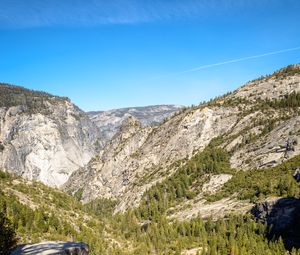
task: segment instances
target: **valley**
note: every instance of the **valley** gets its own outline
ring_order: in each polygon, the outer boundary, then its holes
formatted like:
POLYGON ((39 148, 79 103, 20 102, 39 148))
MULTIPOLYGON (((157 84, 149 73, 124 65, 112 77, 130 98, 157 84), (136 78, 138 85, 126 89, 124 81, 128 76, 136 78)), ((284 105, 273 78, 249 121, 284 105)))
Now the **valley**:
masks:
POLYGON ((249 82, 234 91, 192 107, 180 107, 169 105, 114 110, 107 112, 93 112, 86 113, 73 104, 69 99, 6 84, 0 84, 1 105, 0 110, 0 166, 0 186, 1 224, 14 232, 11 236, 12 244, 51 241, 67 241, 86 242, 90 247, 90 255, 134 254, 138 255, 155 254, 205 255, 228 254, 240 255, 255 254, 300 254, 299 231, 297 227, 291 230, 291 226, 299 226, 299 207, 300 185, 293 175, 300 165, 300 64, 285 67, 273 73, 249 82))

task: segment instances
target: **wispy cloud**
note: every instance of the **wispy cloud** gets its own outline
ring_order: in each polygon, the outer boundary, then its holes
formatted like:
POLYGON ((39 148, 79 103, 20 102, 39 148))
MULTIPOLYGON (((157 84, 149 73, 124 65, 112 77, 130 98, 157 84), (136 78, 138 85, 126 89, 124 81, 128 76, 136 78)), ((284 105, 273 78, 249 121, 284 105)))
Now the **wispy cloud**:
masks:
POLYGON ((63 25, 68 26, 85 26, 105 24, 125 24, 147 22, 162 20, 168 20, 178 18, 187 18, 204 16, 208 13, 217 13, 219 9, 223 11, 242 8, 269 2, 269 0, 235 0, 162 0, 0 0, 0 27, 32 27, 55 26, 63 25))

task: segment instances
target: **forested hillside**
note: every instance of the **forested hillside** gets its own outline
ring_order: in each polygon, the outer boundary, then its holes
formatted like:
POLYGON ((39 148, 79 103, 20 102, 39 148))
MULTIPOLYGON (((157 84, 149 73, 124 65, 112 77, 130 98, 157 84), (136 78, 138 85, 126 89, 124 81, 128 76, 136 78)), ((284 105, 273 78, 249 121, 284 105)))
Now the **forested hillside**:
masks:
POLYGON ((14 106, 23 106, 27 108, 29 112, 46 112, 47 106, 47 100, 51 100, 53 103, 55 100, 60 101, 69 100, 68 98, 55 96, 41 91, 29 90, 25 88, 19 86, 9 85, 11 84, 0 83, 0 107, 6 107, 8 108, 14 106))
POLYGON ((60 191, 49 188, 37 182, 27 182, 1 172, 1 189, 0 200, 2 213, 8 218, 19 242, 35 242, 43 240, 73 240, 87 242, 92 248, 91 254, 205 254, 209 255, 218 254, 233 254, 237 255, 258 254, 300 254, 300 250, 293 248, 289 251, 284 247, 284 241, 280 238, 271 239, 268 235, 270 230, 268 226, 256 221, 249 212, 244 215, 230 214, 224 218, 215 221, 211 218, 203 219, 199 217, 184 221, 168 218, 168 209, 187 200, 194 199, 205 181, 202 177, 208 174, 230 173, 234 176, 214 196, 208 196, 208 200, 215 200, 235 193, 238 199, 253 201, 273 195, 284 197, 299 196, 300 188, 292 176, 293 171, 300 163, 300 157, 294 158, 276 167, 248 172, 238 171, 230 168, 227 153, 212 144, 206 150, 196 155, 190 160, 177 172, 161 183, 156 185, 146 192, 139 207, 122 214, 112 215, 115 202, 108 199, 100 199, 84 205, 60 191))
POLYGON ((85 207, 75 199, 60 191, 48 187, 38 182, 29 182, 0 171, 0 205, 1 215, 4 215, 9 221, 13 230, 16 234, 15 238, 18 243, 33 243, 45 240, 56 240, 69 241, 76 240, 83 241, 89 244, 92 250, 91 254, 112 254, 113 246, 113 241, 118 242, 113 236, 109 236, 109 226, 105 224, 103 220, 85 207))

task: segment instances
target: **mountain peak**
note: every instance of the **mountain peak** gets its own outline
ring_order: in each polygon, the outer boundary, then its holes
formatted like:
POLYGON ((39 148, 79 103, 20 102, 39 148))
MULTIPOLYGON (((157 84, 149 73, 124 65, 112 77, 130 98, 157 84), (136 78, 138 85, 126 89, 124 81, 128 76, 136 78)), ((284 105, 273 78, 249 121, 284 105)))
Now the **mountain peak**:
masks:
POLYGON ((300 64, 290 65, 276 71, 272 74, 265 76, 249 82, 243 86, 237 89, 231 96, 237 98, 237 97, 252 101, 259 100, 277 100, 281 99, 290 94, 294 92, 299 94, 300 90, 300 64))
POLYGON ((124 120, 123 120, 121 125, 123 128, 126 127, 130 127, 134 126, 141 127, 141 123, 138 119, 133 116, 128 114, 128 117, 124 120))
POLYGON ((93 122, 97 125, 100 130, 100 134, 103 138, 105 142, 109 141, 119 130, 121 126, 125 124, 124 121, 130 116, 134 118, 139 121, 141 126, 145 127, 148 126, 152 126, 156 125, 160 123, 165 119, 171 116, 174 112, 178 111, 181 107, 176 105, 152 105, 154 106, 136 107, 132 107, 102 111, 89 112, 87 113, 91 120, 93 122))

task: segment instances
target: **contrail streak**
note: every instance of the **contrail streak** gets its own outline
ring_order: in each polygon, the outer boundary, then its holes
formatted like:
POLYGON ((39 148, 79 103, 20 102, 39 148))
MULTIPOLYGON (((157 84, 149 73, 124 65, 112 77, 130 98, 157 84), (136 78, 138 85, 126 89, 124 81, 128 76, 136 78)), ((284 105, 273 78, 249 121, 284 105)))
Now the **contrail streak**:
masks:
POLYGON ((187 70, 177 73, 178 74, 182 74, 190 72, 198 71, 199 70, 206 69, 212 67, 223 65, 233 63, 244 61, 246 60, 259 58, 267 56, 274 55, 287 52, 293 51, 300 50, 300 47, 294 47, 296 48, 292 48, 275 51, 257 55, 246 57, 235 59, 217 63, 206 65, 201 66, 191 69, 187 70))
POLYGON ((223 65, 240 62, 248 60, 253 59, 259 58, 267 56, 279 54, 293 51, 300 50, 300 46, 298 47, 290 48, 266 53, 252 56, 244 57, 236 59, 228 60, 229 61, 220 62, 212 64, 204 65, 194 68, 179 72, 175 73, 168 74, 164 75, 151 79, 152 80, 156 80, 162 78, 168 77, 175 76, 187 73, 194 72, 201 70, 223 65))

